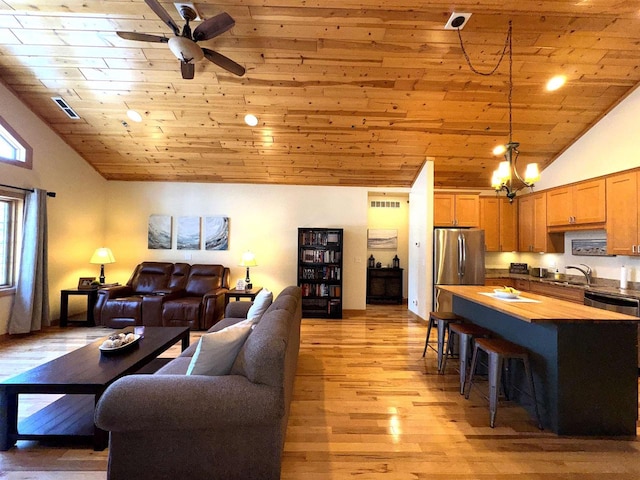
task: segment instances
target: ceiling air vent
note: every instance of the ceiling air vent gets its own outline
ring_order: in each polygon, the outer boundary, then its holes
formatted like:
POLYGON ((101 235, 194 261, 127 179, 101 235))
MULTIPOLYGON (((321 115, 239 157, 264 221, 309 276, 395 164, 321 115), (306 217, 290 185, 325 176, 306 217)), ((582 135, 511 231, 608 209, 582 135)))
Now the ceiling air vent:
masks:
POLYGON ((400 208, 400 202, 398 201, 371 201, 370 204, 370 208, 400 208))
POLYGON ((80 119, 80 117, 66 102, 62 97, 51 97, 52 100, 72 119, 80 119))

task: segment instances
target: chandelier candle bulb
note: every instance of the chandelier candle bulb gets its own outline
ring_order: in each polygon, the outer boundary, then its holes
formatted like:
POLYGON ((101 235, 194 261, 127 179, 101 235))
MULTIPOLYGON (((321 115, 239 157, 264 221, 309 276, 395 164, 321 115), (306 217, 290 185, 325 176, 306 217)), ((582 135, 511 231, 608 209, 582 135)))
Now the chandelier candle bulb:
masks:
POLYGON ((627 287, 627 270, 624 264, 621 268, 620 275, 620 288, 622 289, 626 289, 627 287))

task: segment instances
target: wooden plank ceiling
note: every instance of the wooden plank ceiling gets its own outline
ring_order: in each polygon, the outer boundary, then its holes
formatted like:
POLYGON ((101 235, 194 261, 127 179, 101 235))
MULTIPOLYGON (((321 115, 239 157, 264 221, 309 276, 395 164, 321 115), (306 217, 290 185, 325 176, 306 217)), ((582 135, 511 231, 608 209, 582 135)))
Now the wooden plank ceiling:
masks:
MULTIPOLYGON (((465 61, 457 33, 443 28, 453 9, 474 14, 461 32, 465 47, 475 67, 485 71, 494 66, 504 45, 509 20, 513 20, 513 138, 521 143, 520 163, 539 162, 542 169, 640 83, 640 1, 615 0, 465 0, 452 3, 439 1, 384 0, 202 0, 194 4, 204 19, 226 11, 237 21, 231 31, 200 44, 228 56, 246 68, 245 77, 235 77, 205 59, 197 64, 194 80, 182 80, 178 62, 166 44, 125 40, 115 35, 118 30, 170 36, 174 35, 142 0, 0 0, 0 79, 108 180, 175 181, 410 187, 426 158, 434 158, 436 186, 459 188, 486 188, 500 158, 492 155, 493 146, 508 141, 508 62, 503 62, 494 76, 472 74, 465 61), (82 118, 71 121, 50 98, 61 95, 82 118), (554 74, 566 74, 568 83, 558 91, 546 92, 545 83, 554 74), (136 124, 126 117, 127 108, 141 112, 144 121, 136 124), (257 114, 260 124, 252 128, 243 123, 245 113, 257 114)), ((179 26, 184 24, 173 3, 161 2, 179 26)))

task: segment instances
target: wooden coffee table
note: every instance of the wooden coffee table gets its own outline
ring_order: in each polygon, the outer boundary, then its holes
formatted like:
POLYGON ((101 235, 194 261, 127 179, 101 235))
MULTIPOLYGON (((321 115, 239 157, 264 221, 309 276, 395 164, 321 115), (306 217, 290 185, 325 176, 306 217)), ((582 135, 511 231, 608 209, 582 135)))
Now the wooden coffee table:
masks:
MULTIPOLYGON (((128 374, 135 373, 173 345, 182 340, 182 351, 189 346, 189 327, 145 327, 144 336, 133 345, 119 352, 102 353, 99 347, 106 337, 0 383, 0 450, 5 451, 14 446, 17 440, 62 439, 73 437, 82 437, 93 441, 94 450, 103 450, 108 445, 108 433, 96 427, 93 420, 95 406, 105 389, 117 379, 128 374), (20 394, 64 394, 66 395, 17 424, 18 406, 20 394)), ((113 333, 134 330, 130 327, 113 333)))

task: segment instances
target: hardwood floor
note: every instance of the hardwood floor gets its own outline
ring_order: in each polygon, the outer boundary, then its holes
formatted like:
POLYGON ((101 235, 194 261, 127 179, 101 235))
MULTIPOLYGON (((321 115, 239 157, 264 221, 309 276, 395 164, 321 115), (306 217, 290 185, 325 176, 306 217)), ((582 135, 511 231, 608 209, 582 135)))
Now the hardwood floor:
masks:
MULTIPOLYGON (((428 351, 426 359, 421 358, 426 325, 413 317, 404 306, 369 306, 365 315, 350 315, 342 320, 303 320, 299 365, 283 460, 282 480, 349 479, 520 479, 550 480, 605 479, 628 480, 640 478, 640 440, 625 438, 569 438, 538 430, 524 410, 507 402, 500 405, 495 429, 489 428, 487 402, 476 392, 466 401, 458 392, 457 362, 449 362, 446 375, 437 375, 434 352, 428 351)), ((0 453, 0 479, 105 479, 107 452, 96 452, 84 445, 57 446, 20 441, 17 448, 0 453)), ((76 348, 106 334, 109 329, 69 327, 51 329, 45 333, 0 343, 0 380, 76 348)), ((23 416, 40 408, 50 400, 34 397, 26 401, 23 416)), ((177 345, 162 356, 176 356, 179 350, 177 345)))

